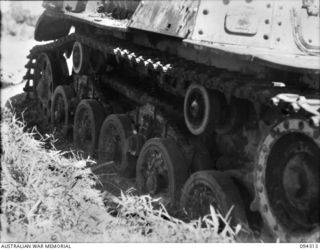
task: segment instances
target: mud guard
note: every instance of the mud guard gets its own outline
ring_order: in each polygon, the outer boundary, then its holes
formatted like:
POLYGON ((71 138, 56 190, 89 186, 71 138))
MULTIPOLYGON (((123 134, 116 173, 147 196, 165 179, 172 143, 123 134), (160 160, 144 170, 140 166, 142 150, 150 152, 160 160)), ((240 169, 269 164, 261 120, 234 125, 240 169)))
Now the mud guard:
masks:
POLYGON ((34 37, 36 41, 47 41, 52 40, 68 35, 71 25, 69 21, 58 17, 54 17, 53 15, 50 15, 49 11, 45 11, 40 17, 37 22, 35 29, 34 37))

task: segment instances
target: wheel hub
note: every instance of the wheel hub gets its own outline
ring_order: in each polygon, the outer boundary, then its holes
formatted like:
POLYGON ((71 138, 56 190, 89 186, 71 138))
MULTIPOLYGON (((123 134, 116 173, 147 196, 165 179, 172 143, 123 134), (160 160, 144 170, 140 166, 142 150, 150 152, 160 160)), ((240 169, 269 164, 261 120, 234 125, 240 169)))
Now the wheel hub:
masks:
POLYGON ((105 153, 106 161, 108 161, 112 160, 118 167, 121 165, 122 155, 122 151, 120 141, 120 136, 118 131, 116 127, 112 124, 111 123, 108 127, 108 135, 105 146, 105 153))
POLYGON ((187 202, 186 209, 188 210, 188 214, 191 219, 197 219, 202 216, 205 215, 209 214, 210 210, 210 205, 211 205, 216 209, 220 209, 219 205, 213 192, 207 187, 205 185, 197 184, 192 189, 190 197, 187 202))
POLYGON ((197 101, 198 100, 194 100, 191 104, 190 109, 190 111, 193 117, 197 117, 199 114, 200 109, 199 104, 197 101))
POLYGON ((45 116, 49 121, 50 117, 50 108, 51 100, 54 88, 53 83, 52 61, 48 55, 48 54, 43 53, 45 54, 42 54, 38 57, 36 66, 35 71, 35 88, 34 90, 36 95, 39 99, 40 103, 40 106, 45 116))
POLYGON ((72 56, 74 66, 77 68, 79 67, 80 63, 80 52, 78 47, 76 47, 75 49, 74 47, 73 54, 73 58, 72 56))
POLYGON ((156 150, 150 150, 147 154, 145 159, 144 164, 143 164, 146 170, 145 175, 145 185, 148 193, 154 195, 162 191, 167 188, 168 183, 167 168, 164 160, 163 159, 161 152, 160 152, 156 150))
POLYGON ((91 124, 89 115, 87 111, 83 110, 82 112, 83 112, 82 116, 80 117, 80 121, 77 123, 78 125, 77 129, 79 138, 77 139, 79 140, 81 149, 86 149, 87 147, 87 146, 91 145, 93 139, 91 129, 91 124))
POLYGON ((313 167, 310 162, 307 158, 308 156, 302 153, 300 153, 295 155, 290 159, 285 167, 283 179, 283 184, 286 196, 289 201, 291 205, 300 210, 308 211, 310 205, 310 201, 319 196, 319 189, 318 185, 316 181, 316 176, 313 175, 312 170, 313 167))
POLYGON ((53 123, 56 125, 63 124, 65 120, 65 108, 64 101, 61 95, 59 95, 53 108, 54 110, 54 119, 53 123))
POLYGON ((205 106, 203 98, 200 92, 199 94, 198 91, 194 91, 190 96, 187 104, 188 110, 188 115, 191 122, 195 125, 200 125, 204 118, 204 110, 205 106))

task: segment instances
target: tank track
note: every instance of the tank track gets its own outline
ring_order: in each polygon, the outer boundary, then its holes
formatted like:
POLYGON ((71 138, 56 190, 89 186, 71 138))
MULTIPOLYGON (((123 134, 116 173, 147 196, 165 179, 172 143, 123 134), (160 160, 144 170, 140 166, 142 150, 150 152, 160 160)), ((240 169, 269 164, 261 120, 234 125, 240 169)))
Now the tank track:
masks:
MULTIPOLYGON (((131 67, 142 76, 150 76, 156 80, 156 84, 167 93, 182 100, 185 95, 188 84, 195 83, 203 85, 208 89, 218 91, 226 96, 227 101, 231 101, 233 97, 247 101, 252 104, 258 116, 255 122, 263 121, 263 110, 266 106, 269 111, 284 115, 282 117, 270 115, 271 121, 265 128, 259 126, 259 136, 254 136, 247 142, 248 150, 256 149, 260 139, 264 137, 264 133, 268 133, 271 128, 281 120, 294 118, 298 114, 300 121, 304 122, 308 128, 312 126, 311 130, 316 132, 320 124, 320 90, 308 89, 294 85, 285 85, 281 83, 275 83, 269 80, 255 79, 251 76, 247 76, 217 68, 210 67, 177 57, 165 55, 157 50, 131 44, 125 41, 109 37, 100 38, 90 37, 79 34, 73 34, 44 45, 38 45, 32 48, 28 57, 29 61, 26 65, 27 72, 24 78, 27 80, 24 90, 31 93, 34 87, 29 85, 34 78, 33 73, 38 55, 44 52, 62 53, 71 49, 73 43, 77 41, 104 54, 105 58, 111 57, 115 59, 118 64, 131 67)), ((172 134, 185 154, 192 158, 192 147, 184 131, 174 123, 183 117, 180 107, 155 96, 152 91, 148 92, 132 86, 118 76, 110 79, 105 79, 103 74, 101 80, 107 83, 110 88, 122 94, 127 98, 141 105, 151 103, 159 109, 165 119, 170 122, 172 134)), ((259 210, 263 212, 258 203, 258 195, 259 191, 255 189, 252 179, 252 171, 250 167, 245 169, 248 179, 248 185, 255 198, 252 206, 254 211, 259 210)), ((318 139, 318 134, 310 136, 314 140, 318 139)), ((244 175, 239 177, 245 183, 244 175)), ((287 128, 286 132, 291 131, 287 128)))
MULTIPOLYGON (((185 82, 192 82, 200 83, 208 89, 217 90, 223 93, 229 101, 233 97, 250 101, 254 106, 256 110, 260 110, 260 107, 264 105, 270 107, 279 109, 279 111, 288 114, 293 114, 298 112, 302 112, 306 118, 318 127, 320 123, 320 93, 314 90, 310 89, 302 91, 300 86, 286 86, 265 80, 253 80, 251 76, 246 76, 216 68, 210 67, 177 57, 164 55, 155 50, 143 47, 134 46, 122 40, 110 38, 106 42, 79 34, 73 34, 44 45, 38 45, 32 48, 28 56, 29 62, 26 64, 27 72, 23 79, 27 80, 24 90, 31 91, 30 82, 33 78, 31 70, 34 66, 37 55, 43 52, 63 51, 74 42, 78 41, 87 46, 101 52, 107 57, 111 55, 115 56, 118 63, 122 62, 126 62, 132 67, 137 67, 140 74, 155 74, 158 81, 158 85, 171 94, 182 97, 185 95, 186 89, 185 82)), ((156 105, 163 103, 156 101, 156 105)))

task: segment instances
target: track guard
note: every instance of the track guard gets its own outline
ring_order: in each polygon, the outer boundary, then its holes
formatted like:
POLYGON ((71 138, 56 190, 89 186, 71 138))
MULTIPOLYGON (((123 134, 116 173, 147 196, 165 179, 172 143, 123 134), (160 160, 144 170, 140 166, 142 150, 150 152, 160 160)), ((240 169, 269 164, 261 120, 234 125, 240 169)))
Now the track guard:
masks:
POLYGON ((50 15, 50 11, 46 10, 40 17, 37 22, 35 30, 34 37, 36 41, 47 41, 52 40, 68 35, 71 25, 67 20, 56 17, 52 15, 50 15))

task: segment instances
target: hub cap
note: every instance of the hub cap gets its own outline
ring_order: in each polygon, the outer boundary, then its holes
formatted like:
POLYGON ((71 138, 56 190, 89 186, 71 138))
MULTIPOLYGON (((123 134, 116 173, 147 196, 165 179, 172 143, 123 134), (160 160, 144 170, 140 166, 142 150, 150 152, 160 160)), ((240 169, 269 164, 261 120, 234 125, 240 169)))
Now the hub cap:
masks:
POLYGON ((87 110, 82 110, 82 113, 79 118, 76 122, 76 126, 75 128, 77 132, 77 136, 75 139, 77 140, 77 144, 80 148, 86 152, 89 152, 93 142, 93 134, 92 127, 93 125, 91 121, 90 116, 87 110))
POLYGON ((54 120, 52 121, 54 126, 60 131, 62 131, 66 123, 66 106, 62 95, 60 93, 56 98, 53 108, 54 120))
POLYGON ((205 103, 203 99, 202 95, 200 91, 194 90, 190 95, 188 101, 187 100, 187 105, 188 109, 187 110, 187 114, 188 118, 193 125, 194 123, 194 126, 199 126, 203 122, 205 114, 204 109, 205 111, 205 103))
POLYGON ((40 106, 45 116, 49 121, 50 118, 50 108, 52 95, 54 90, 53 81, 52 66, 48 55, 46 54, 41 54, 37 60, 37 62, 35 72, 35 92, 40 102, 40 106))
POLYGON ((105 150, 103 156, 104 156, 102 160, 105 162, 110 161, 114 161, 114 162, 117 168, 121 165, 122 157, 121 139, 120 136, 118 129, 113 125, 115 124, 110 124, 107 128, 106 140, 105 145, 105 150))
POLYGON ((145 189, 144 191, 151 194, 151 195, 155 195, 168 192, 168 169, 160 151, 157 148, 153 147, 149 148, 145 155, 145 157, 142 164, 143 168, 144 185, 145 189))
POLYGON ((215 196, 211 189, 210 190, 207 186, 200 184, 196 184, 192 189, 188 198, 185 208, 187 210, 189 218, 192 219, 197 219, 204 215, 205 215, 209 214, 210 210, 209 209, 211 204, 215 209, 220 210, 219 203, 217 201, 215 196))
POLYGON ((311 157, 306 153, 301 152, 296 154, 289 160, 284 169, 283 184, 286 196, 290 203, 293 207, 302 211, 307 212, 311 201, 316 200, 319 195, 319 186, 317 182, 316 170, 315 164, 311 161, 311 157))

